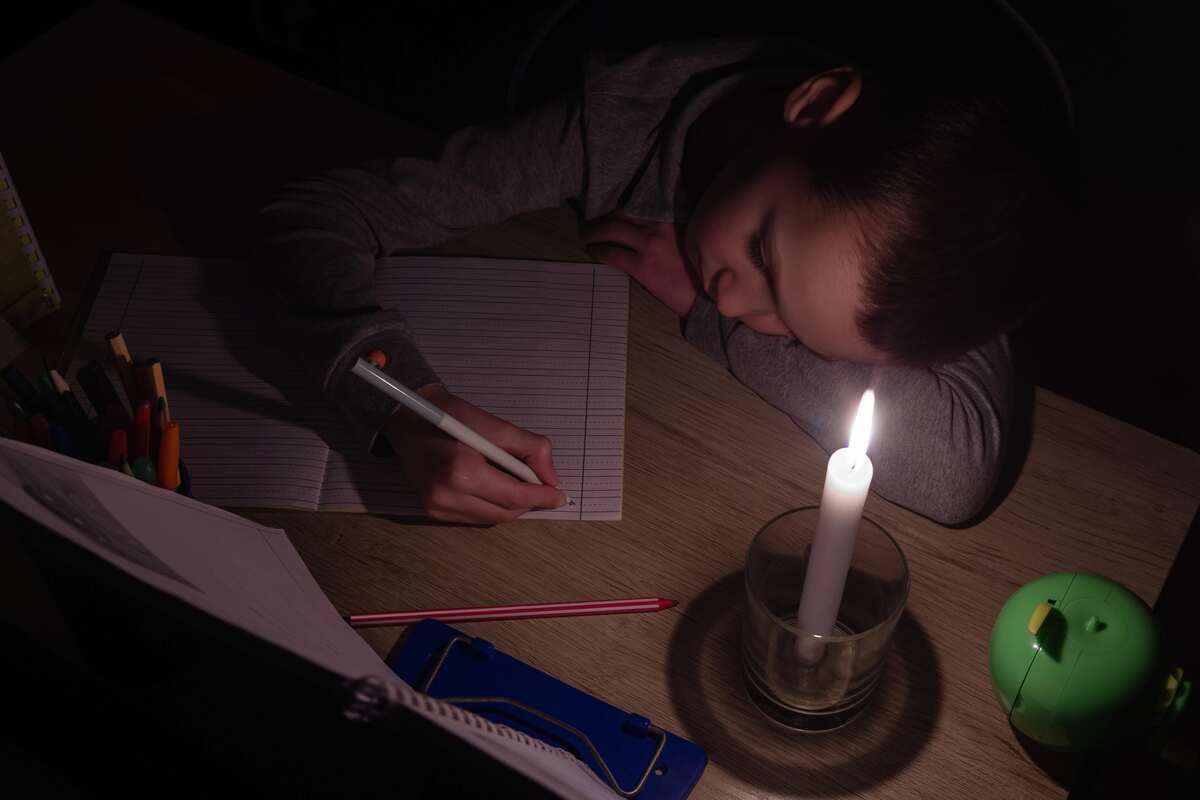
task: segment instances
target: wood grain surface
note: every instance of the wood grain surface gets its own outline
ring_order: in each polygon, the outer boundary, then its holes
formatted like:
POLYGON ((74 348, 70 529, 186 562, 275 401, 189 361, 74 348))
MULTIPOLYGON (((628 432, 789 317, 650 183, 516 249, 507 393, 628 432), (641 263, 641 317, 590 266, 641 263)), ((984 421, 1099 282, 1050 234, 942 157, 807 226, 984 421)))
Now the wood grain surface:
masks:
MULTIPOLYGON (((746 701, 740 677, 739 625, 744 593, 741 571, 748 544, 759 527, 781 511, 818 502, 827 455, 787 419, 683 341, 675 317, 636 286, 632 292, 623 521, 612 523, 523 522, 491 528, 456 527, 371 516, 254 511, 247 516, 286 529, 318 581, 342 613, 654 594, 678 599, 677 608, 656 614, 462 625, 519 658, 698 742, 712 760, 693 797, 1062 797, 1067 792, 1018 741, 993 696, 987 672, 987 639, 998 608, 1019 585, 1049 571, 1082 570, 1110 575, 1153 604, 1200 499, 1200 456, 1046 391, 1036 391, 1030 451, 1011 493, 983 523, 949 530, 872 495, 866 511, 898 539, 909 561, 913 589, 878 691, 865 715, 841 732, 807 737, 772 727, 746 701)), ((373 154, 427 149, 429 138, 324 90, 122 5, 104 3, 86 8, 0 64, 0 141, 67 307, 31 333, 41 352, 60 357, 95 264, 104 249, 194 255, 240 255, 247 216, 282 178, 373 154)), ((571 215, 551 210, 471 233, 440 252, 583 260, 571 215)), ((391 648, 401 629, 373 629, 362 633, 382 656, 391 648)))

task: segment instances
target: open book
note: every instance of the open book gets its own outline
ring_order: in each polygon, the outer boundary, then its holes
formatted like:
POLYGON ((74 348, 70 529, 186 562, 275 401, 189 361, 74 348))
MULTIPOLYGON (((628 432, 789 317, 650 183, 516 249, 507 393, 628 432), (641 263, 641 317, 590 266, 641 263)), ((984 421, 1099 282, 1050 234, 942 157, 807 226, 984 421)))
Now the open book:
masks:
MULTIPOLYGON (((106 561, 126 575, 344 678, 374 677, 388 687, 392 703, 422 717, 561 796, 583 798, 616 797, 587 766, 564 751, 424 695, 400 681, 329 603, 282 530, 272 529, 102 467, 89 465, 40 448, 0 438, 0 503, 36 525, 106 561)), ((268 680, 270 676, 247 676, 247 680, 268 680)))
MULTIPOLYGON (((245 288, 244 263, 139 255, 114 255, 87 321, 75 364, 95 358, 107 364, 106 333, 122 330, 135 358, 157 357, 163 362, 172 417, 182 422, 184 458, 196 498, 224 507, 265 507, 400 514, 422 514, 420 502, 408 489, 398 459, 380 459, 365 453, 365 444, 349 432, 327 400, 311 389, 312 380, 262 344, 262 306, 245 288)), ((621 515, 628 295, 627 276, 602 265, 498 259, 415 256, 381 260, 374 283, 382 306, 402 308, 428 361, 453 392, 480 407, 552 440, 557 471, 577 507, 527 514, 554 519, 611 520, 621 515)))

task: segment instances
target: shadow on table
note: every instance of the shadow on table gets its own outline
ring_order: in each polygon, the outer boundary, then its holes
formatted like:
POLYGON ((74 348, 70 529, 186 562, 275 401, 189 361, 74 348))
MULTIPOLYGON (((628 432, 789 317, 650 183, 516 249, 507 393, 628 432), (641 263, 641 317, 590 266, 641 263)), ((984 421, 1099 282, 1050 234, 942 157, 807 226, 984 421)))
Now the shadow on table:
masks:
POLYGON ((713 762, 748 784, 769 792, 798 792, 814 796, 854 793, 881 784, 905 769, 925 747, 942 711, 941 673, 936 653, 922 625, 908 612, 900 619, 880 683, 863 714, 840 731, 808 735, 789 731, 768 721, 747 699, 742 679, 740 629, 745 589, 740 570, 717 581, 687 606, 670 642, 669 677, 672 703, 688 737, 705 749, 713 762))

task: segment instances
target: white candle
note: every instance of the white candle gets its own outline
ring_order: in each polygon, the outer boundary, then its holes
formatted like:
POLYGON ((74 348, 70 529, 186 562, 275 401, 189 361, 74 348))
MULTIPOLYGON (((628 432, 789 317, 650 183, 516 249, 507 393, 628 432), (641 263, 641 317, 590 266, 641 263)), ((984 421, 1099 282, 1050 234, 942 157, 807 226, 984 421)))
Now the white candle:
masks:
MULTIPOLYGON (((870 437, 875 394, 869 390, 863 394, 851 432, 849 446, 833 453, 829 460, 816 531, 811 549, 795 625, 807 634, 829 635, 834 629, 861 519, 873 474, 873 466, 866 453, 870 437)), ((798 653, 804 661, 816 661, 823 650, 819 642, 806 638, 799 641, 798 653)))

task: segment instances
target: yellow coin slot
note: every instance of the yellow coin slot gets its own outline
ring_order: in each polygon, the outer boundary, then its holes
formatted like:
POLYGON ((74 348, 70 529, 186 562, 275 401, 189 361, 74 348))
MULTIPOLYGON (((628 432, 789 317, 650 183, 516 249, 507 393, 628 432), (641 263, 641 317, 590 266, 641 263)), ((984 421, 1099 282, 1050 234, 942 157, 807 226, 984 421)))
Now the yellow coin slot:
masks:
POLYGON ((1035 608, 1028 622, 1027 627, 1028 632, 1032 635, 1036 635, 1044 623, 1046 619, 1054 607, 1052 604, 1044 602, 1038 604, 1035 608))

